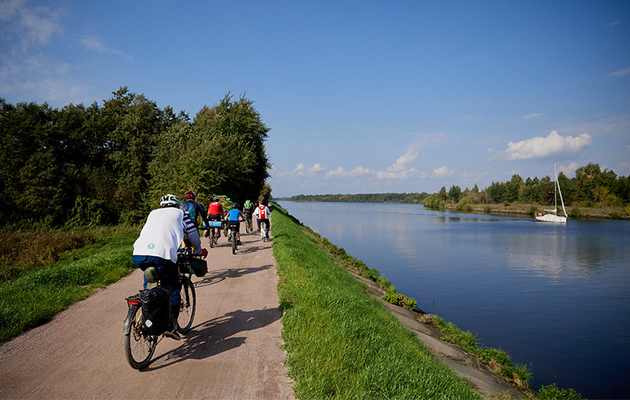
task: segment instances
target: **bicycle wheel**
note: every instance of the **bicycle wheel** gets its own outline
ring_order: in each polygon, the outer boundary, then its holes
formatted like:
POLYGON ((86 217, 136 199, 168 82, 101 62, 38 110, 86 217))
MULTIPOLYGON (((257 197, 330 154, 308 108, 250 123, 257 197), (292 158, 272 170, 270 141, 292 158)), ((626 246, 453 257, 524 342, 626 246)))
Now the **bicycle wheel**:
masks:
POLYGON ((235 230, 232 230, 231 235, 232 249, 232 253, 235 254, 238 246, 236 232, 235 230))
POLYGON ((194 286, 191 280, 186 276, 182 276, 181 300, 180 305, 180 309, 178 317, 178 331, 183 334, 188 333, 191 329, 195 314, 196 308, 196 294, 194 286))
POLYGON ((138 306, 130 306, 125 324, 129 324, 129 329, 125 331, 124 340, 124 347, 127 360, 131 367, 135 369, 142 369, 148 365, 154 352, 158 341, 158 337, 154 335, 147 335, 142 332, 142 309, 138 306))
POLYGON ((248 233, 252 232, 253 228, 252 227, 252 223, 251 219, 247 219, 246 224, 246 233, 248 233))

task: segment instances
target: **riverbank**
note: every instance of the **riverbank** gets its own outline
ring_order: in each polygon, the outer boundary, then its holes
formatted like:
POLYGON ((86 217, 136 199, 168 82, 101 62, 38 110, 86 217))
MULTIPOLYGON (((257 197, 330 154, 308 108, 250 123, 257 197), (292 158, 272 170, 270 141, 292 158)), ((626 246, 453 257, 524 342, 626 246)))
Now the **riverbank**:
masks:
MULTIPOLYGON (((520 217, 529 216, 533 218, 535 213, 544 213, 544 209, 548 209, 550 206, 546 206, 531 204, 471 204, 469 203, 464 205, 452 203, 444 203, 443 209, 448 211, 467 212, 478 214, 512 215, 520 217)), ((630 220, 630 216, 628 208, 618 207, 565 207, 570 219, 607 219, 630 220)))

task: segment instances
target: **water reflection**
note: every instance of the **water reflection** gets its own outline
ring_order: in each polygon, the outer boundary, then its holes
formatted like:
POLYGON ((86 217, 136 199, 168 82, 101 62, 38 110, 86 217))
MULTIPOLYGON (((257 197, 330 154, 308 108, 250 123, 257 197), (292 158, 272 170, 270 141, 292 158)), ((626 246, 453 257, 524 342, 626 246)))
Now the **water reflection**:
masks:
POLYGON ((563 387, 571 387, 591 398, 630 398, 630 383, 616 378, 630 374, 630 286, 630 226, 627 221, 570 221, 565 225, 541 224, 527 218, 521 218, 429 211, 417 205, 326 203, 286 203, 281 203, 290 213, 317 232, 387 277, 400 292, 417 299, 419 307, 437 313, 462 328, 478 333, 484 344, 507 350, 516 362, 532 363, 536 386, 556 382, 563 387))

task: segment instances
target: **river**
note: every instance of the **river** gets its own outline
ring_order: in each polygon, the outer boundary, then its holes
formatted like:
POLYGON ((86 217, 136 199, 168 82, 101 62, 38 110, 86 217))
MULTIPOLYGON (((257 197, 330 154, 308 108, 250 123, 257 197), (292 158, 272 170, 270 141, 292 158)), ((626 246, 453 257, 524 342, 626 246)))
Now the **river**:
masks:
POLYGON ((506 351, 515 363, 528 365, 533 374, 533 388, 556 383, 562 388, 573 388, 587 398, 630 398, 630 250, 630 223, 626 221, 602 220, 570 220, 564 225, 536 222, 532 219, 463 213, 433 211, 413 204, 339 203, 308 203, 280 201, 280 205, 301 222, 383 275, 402 293, 417 300, 419 309, 438 315, 462 329, 475 332, 481 344, 506 351))

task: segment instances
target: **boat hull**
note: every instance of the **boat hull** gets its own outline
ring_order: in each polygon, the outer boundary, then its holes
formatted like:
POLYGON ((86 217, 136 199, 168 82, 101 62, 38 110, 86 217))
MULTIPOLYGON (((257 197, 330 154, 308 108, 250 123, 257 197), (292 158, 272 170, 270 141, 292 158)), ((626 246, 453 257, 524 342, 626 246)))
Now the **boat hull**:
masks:
POLYGON ((536 221, 541 222, 562 223, 566 223, 567 219, 566 217, 554 215, 552 214, 548 214, 540 216, 536 216, 536 221))

